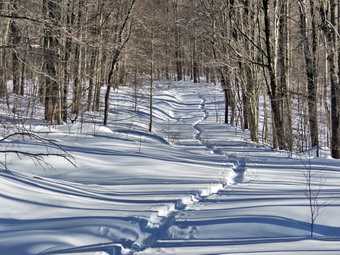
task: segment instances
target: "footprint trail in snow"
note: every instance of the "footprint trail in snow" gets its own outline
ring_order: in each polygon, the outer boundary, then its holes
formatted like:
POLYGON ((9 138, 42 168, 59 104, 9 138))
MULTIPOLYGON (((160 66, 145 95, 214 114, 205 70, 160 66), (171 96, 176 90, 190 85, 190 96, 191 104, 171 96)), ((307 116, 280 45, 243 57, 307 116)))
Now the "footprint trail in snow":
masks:
MULTIPOLYGON (((171 228, 177 228, 173 224, 180 213, 184 211, 190 207, 191 208, 200 202, 202 202, 208 197, 212 195, 217 194, 228 186, 243 182, 245 170, 246 170, 246 162, 245 158, 239 158, 235 155, 229 155, 224 154, 222 149, 216 144, 211 144, 203 138, 204 128, 200 125, 209 118, 209 112, 206 108, 206 97, 199 95, 201 102, 198 107, 204 115, 191 125, 195 132, 193 139, 197 141, 204 147, 209 150, 215 155, 224 156, 226 159, 226 168, 231 164, 232 166, 231 171, 224 170, 219 181, 197 191, 196 194, 187 196, 178 200, 174 203, 169 203, 157 206, 150 209, 153 211, 144 227, 142 227, 143 233, 131 246, 132 250, 137 251, 143 250, 156 244, 158 240, 164 237, 164 235, 171 235, 171 228)), ((191 229, 181 231, 188 232, 188 235, 194 238, 195 236, 196 227, 194 226, 189 228, 191 229)))

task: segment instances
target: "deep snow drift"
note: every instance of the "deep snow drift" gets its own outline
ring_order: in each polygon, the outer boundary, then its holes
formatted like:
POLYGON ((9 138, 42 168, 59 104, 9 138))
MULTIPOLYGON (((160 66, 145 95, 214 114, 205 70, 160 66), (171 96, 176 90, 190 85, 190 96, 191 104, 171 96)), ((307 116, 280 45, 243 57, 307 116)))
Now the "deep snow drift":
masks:
MULTIPOLYGON (((218 90, 210 85, 183 82, 171 84, 157 84, 154 106, 154 126, 151 134, 147 131, 149 118, 147 97, 130 93, 128 87, 112 93, 112 102, 109 125, 105 127, 100 126, 100 117, 93 113, 86 115, 84 123, 69 124, 52 128, 41 125, 31 126, 35 133, 57 142, 76 159, 77 168, 59 158, 51 157, 47 160, 55 168, 43 170, 27 158, 18 159, 15 155, 6 155, 6 162, 11 172, 1 171, 0 186, 0 254, 9 255, 42 254, 226 254, 340 254, 340 203, 340 161, 325 158, 311 159, 305 155, 290 157, 287 153, 275 151, 246 142, 248 135, 232 126, 221 124, 223 109, 223 101, 218 90), (314 237, 310 238, 310 208, 305 195, 306 181, 305 175, 308 168, 312 171, 312 191, 319 191, 320 213, 315 222, 314 237)), ((40 151, 46 149, 28 141, 16 142, 17 148, 29 151, 40 151)), ((1 155, 1 161, 5 161, 5 155, 1 155)))

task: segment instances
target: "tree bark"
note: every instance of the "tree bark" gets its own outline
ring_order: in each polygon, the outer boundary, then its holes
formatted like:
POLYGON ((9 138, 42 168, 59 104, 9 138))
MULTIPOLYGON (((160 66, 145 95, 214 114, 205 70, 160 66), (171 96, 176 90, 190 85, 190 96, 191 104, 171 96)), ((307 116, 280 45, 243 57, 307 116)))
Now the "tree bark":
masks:
MULTIPOLYGON (((306 20, 307 18, 305 10, 306 10, 305 5, 305 0, 299 0, 300 22, 300 28, 301 32, 300 33, 302 37, 302 42, 304 50, 305 59, 306 67, 307 87, 308 95, 308 107, 311 142, 312 147, 317 148, 317 155, 319 150, 319 139, 318 137, 319 133, 318 129, 317 110, 317 95, 316 97, 317 91, 316 66, 315 59, 314 55, 317 53, 312 50, 315 49, 314 43, 311 50, 308 36, 307 22, 306 20)), ((311 7, 311 13, 315 12, 314 11, 313 4, 311 7)), ((312 30, 312 31, 314 37, 315 29, 313 26, 312 30)), ((312 25, 315 26, 315 21, 313 21, 312 25)))
POLYGON ((130 39, 130 35, 129 35, 124 39, 123 37, 124 33, 128 28, 128 24, 132 10, 137 0, 132 0, 128 6, 122 25, 118 28, 116 40, 117 45, 112 58, 109 72, 107 82, 107 89, 105 95, 104 121, 103 122, 104 125, 107 125, 108 120, 109 106, 109 101, 111 89, 113 85, 112 83, 113 81, 115 68, 118 62, 123 49, 125 45, 128 41, 130 39))
POLYGON ((150 78, 149 103, 149 130, 150 134, 152 132, 153 122, 153 92, 154 74, 155 65, 154 60, 154 35, 152 31, 151 45, 150 54, 150 78))
MULTIPOLYGON (((11 19, 10 18, 9 25, 9 34, 10 42, 13 48, 12 53, 12 73, 13 89, 13 93, 18 94, 20 93, 20 60, 19 60, 17 48, 19 47, 20 39, 19 33, 19 29, 17 25, 15 20, 11 19)), ((10 1, 11 15, 16 15, 17 5, 16 1, 10 1)))
POLYGON ((44 52, 45 90, 45 120, 49 121, 52 124, 61 124, 60 105, 60 89, 58 79, 57 67, 58 63, 58 57, 57 52, 59 45, 57 36, 58 30, 56 28, 60 19, 60 0, 43 0, 43 12, 46 16, 46 18, 54 25, 47 25, 44 36, 44 52))
POLYGON ((90 60, 89 83, 88 95, 87 104, 87 110, 89 111, 93 111, 93 102, 94 94, 93 96, 95 82, 96 60, 97 62, 98 49, 96 48, 95 47, 92 51, 90 60))
POLYGON ((199 71, 198 62, 197 45, 197 39, 195 34, 194 33, 193 44, 193 50, 192 63, 192 67, 193 77, 194 83, 199 83, 199 71))
POLYGON ((266 62, 265 66, 269 74, 268 92, 270 99, 272 109, 273 127, 273 148, 285 149, 285 145, 284 141, 285 139, 283 129, 282 131, 283 124, 280 117, 281 114, 279 104, 279 98, 277 92, 278 92, 277 85, 277 78, 275 74, 274 65, 274 58, 272 54, 272 47, 271 36, 272 36, 270 24, 269 7, 269 0, 263 0, 262 3, 263 3, 264 19, 265 46, 265 56, 266 62))
POLYGON ((293 142, 292 140, 293 136, 292 131, 291 108, 290 95, 288 87, 288 23, 288 1, 284 0, 277 1, 278 7, 278 35, 277 42, 278 46, 277 57, 277 69, 279 88, 279 98, 280 96, 279 105, 281 113, 281 121, 283 124, 284 137, 286 139, 283 141, 284 149, 291 151, 293 150, 293 142))
POLYGON ((339 72, 336 71, 337 66, 336 61, 337 60, 336 55, 337 46, 336 27, 336 0, 329 0, 329 2, 327 3, 322 2, 320 8, 320 13, 322 21, 322 27, 326 38, 327 44, 327 59, 330 82, 331 98, 331 155, 333 158, 340 159, 340 81, 340 76, 338 77, 339 72))
POLYGON ((180 27, 178 23, 178 0, 175 0, 174 4, 175 4, 174 8, 175 16, 175 45, 176 43, 175 54, 176 64, 177 80, 179 81, 183 80, 183 72, 182 59, 181 40, 181 31, 180 27))
MULTIPOLYGON (((5 73, 7 61, 6 60, 6 50, 5 48, 1 48, 0 51, 0 93, 0 97, 2 98, 6 98, 7 96, 7 86, 6 71, 5 73)), ((0 41, 2 45, 6 45, 8 40, 7 36, 5 35, 0 38, 0 41)), ((0 1, 0 11, 3 12, 4 10, 4 1, 0 1)), ((0 25, 2 25, 3 26, 5 22, 1 22, 0 25)), ((5 30, 4 33, 5 34, 6 34, 5 30)))
MULTIPOLYGON (((74 114, 78 116, 80 112, 82 87, 82 77, 83 50, 83 46, 77 41, 75 41, 74 44, 75 49, 74 60, 74 69, 73 73, 74 77, 73 82, 73 91, 72 114, 74 114)), ((77 39, 82 42, 83 24, 83 18, 84 0, 78 0, 77 7, 77 19, 74 25, 76 25, 78 29, 76 30, 78 31, 76 35, 77 39)))

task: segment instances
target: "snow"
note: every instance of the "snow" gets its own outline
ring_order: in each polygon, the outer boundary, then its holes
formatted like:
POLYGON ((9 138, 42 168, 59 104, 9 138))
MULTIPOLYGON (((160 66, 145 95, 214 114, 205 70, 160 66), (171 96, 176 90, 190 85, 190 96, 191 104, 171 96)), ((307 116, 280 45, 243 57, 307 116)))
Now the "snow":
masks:
MULTIPOLYGON (((127 86, 112 93, 110 119, 107 127, 102 126, 99 112, 85 114, 84 122, 51 127, 40 124, 25 126, 37 134, 57 142, 74 157, 77 168, 57 157, 50 157, 46 159, 55 169, 42 169, 28 158, 19 158, 15 155, 6 155, 6 164, 12 172, 0 171, 0 254, 12 255, 51 254, 87 254, 96 255, 119 254, 325 254, 338 254, 340 250, 340 222, 338 218, 340 211, 340 161, 328 158, 310 158, 306 155, 290 155, 283 151, 277 151, 248 142, 249 134, 235 127, 216 122, 223 113, 223 98, 216 98, 220 89, 208 84, 195 84, 188 82, 176 82, 170 85, 158 82, 154 99, 154 124, 152 133, 148 133, 148 95, 138 95, 137 111, 134 110, 134 95, 127 86), (307 166, 313 170, 312 187, 316 190, 320 188, 319 200, 322 210, 315 223, 314 237, 310 237, 308 201, 305 196, 306 180, 304 176, 307 166)), ((31 152, 44 151, 45 147, 28 140, 16 144, 16 148, 31 152)), ((0 155, 2 163, 5 159, 5 155, 0 155)))

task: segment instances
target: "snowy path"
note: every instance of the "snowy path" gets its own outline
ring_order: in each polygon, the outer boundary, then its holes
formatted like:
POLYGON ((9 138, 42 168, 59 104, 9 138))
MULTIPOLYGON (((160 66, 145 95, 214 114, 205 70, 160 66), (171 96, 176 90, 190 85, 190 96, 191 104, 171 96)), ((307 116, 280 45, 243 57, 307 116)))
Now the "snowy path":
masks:
MULTIPOLYGON (((197 98, 191 98, 194 100, 185 102, 192 107, 194 107, 196 102, 198 108, 201 112, 202 117, 193 123, 192 126, 194 133, 193 138, 202 146, 201 150, 205 152, 209 151, 214 155, 225 157, 225 165, 218 182, 210 185, 210 186, 198 191, 197 194, 183 198, 174 205, 160 207, 157 213, 150 218, 147 228, 146 238, 139 245, 140 239, 134 244, 134 248, 140 249, 144 249, 151 246, 157 246, 157 242, 163 243, 160 239, 168 237, 166 236, 174 237, 171 232, 173 232, 174 225, 173 225, 176 218, 180 218, 187 209, 191 210, 207 199, 211 196, 216 195, 221 191, 229 188, 233 185, 243 182, 246 166, 245 158, 240 158, 235 155, 229 155, 225 154, 220 146, 216 143, 212 143, 204 138, 205 129, 203 125, 205 121, 209 118, 210 113, 206 108, 206 104, 207 100, 204 95, 198 94, 197 95, 201 101, 197 104, 197 98)), ((191 226, 184 230, 179 230, 191 239, 195 239, 196 226, 191 226)), ((181 124, 181 118, 174 114, 174 118, 177 120, 177 124, 181 124)), ((176 141, 180 144, 181 144, 181 141, 176 141)))
MULTIPOLYGON (((244 157, 240 158, 238 156, 234 155, 229 155, 225 154, 219 144, 215 143, 211 143, 203 138, 204 130, 205 132, 204 128, 200 127, 199 123, 204 123, 209 117, 209 111, 205 108, 207 99, 202 95, 199 95, 202 101, 200 105, 200 108, 204 114, 203 118, 199 122, 195 122, 193 126, 193 127, 196 131, 195 139, 201 141, 199 142, 214 154, 217 155, 221 155, 226 157, 226 161, 233 164, 233 165, 232 169, 235 175, 233 177, 233 183, 241 183, 243 181, 245 172, 246 170, 246 161, 244 157)), ((228 180, 227 179, 225 185, 228 185, 228 180)))
MULTIPOLYGON (((210 196, 216 194, 227 186, 229 181, 224 170, 220 178, 214 183, 207 186, 206 183, 204 188, 197 190, 196 194, 183 197, 174 203, 163 205, 157 208, 153 208, 157 211, 151 215, 148 221, 147 226, 143 229, 143 233, 137 241, 130 247, 135 250, 142 250, 155 245, 158 241, 160 239, 166 236, 169 231, 173 226, 176 217, 188 208, 191 208, 203 201, 210 196)), ((212 147, 204 141, 202 136, 204 131, 199 125, 209 118, 209 113, 205 108, 206 99, 203 95, 198 95, 201 102, 196 106, 201 112, 203 116, 192 124, 192 127, 194 132, 193 139, 202 145, 201 151, 206 151, 206 149, 210 149, 214 155, 224 155, 221 151, 215 148, 217 146, 212 147)), ((172 115, 178 125, 186 124, 186 119, 182 119, 183 113, 179 112, 179 117, 174 112, 172 115)), ((196 97, 193 101, 185 101, 190 107, 188 110, 192 111, 192 108, 195 108, 196 97)), ((233 170, 238 173, 242 171, 236 169, 241 165, 236 159, 232 161, 235 163, 233 170)), ((178 143, 182 143, 179 139, 178 143)))
MULTIPOLYGON (((300 159, 289 159, 285 153, 281 153, 267 148, 251 145, 244 141, 240 132, 229 126, 217 124, 210 115, 214 112, 207 98, 210 93, 197 95, 201 101, 198 106, 201 111, 202 117, 194 122, 193 127, 195 131, 194 137, 204 148, 206 153, 224 157, 224 168, 219 188, 194 204, 189 205, 175 215, 172 224, 151 249, 147 249, 137 254, 152 254, 156 253, 173 254, 239 254, 248 253, 261 254, 265 253, 272 254, 334 254, 337 240, 340 228, 327 226, 327 216, 319 216, 326 221, 316 225, 316 235, 323 236, 323 239, 309 240, 308 209, 305 205, 304 189, 305 181, 303 177, 304 166, 300 159), (329 248, 325 249, 320 247, 320 240, 329 248), (326 237, 328 232, 331 237, 326 237)), ((332 194, 333 197, 339 197, 339 193, 332 189, 338 184, 327 179, 327 185, 329 190, 320 196, 320 201, 332 194)), ((335 174, 332 181, 339 180, 339 162, 328 162, 327 168, 335 174)), ((320 161, 313 162, 316 172, 323 171, 324 165, 320 161)), ((336 207, 327 209, 330 215, 336 215, 338 209, 336 207)), ((317 177, 314 181, 317 189, 319 180, 317 177)), ((183 93, 190 93, 189 89, 182 89, 183 93)))
MULTIPOLYGON (((184 82, 172 84, 169 89, 159 84, 159 94, 155 95, 154 110, 154 132, 148 134, 148 98, 142 95, 138 99, 138 112, 134 111, 135 96, 124 90, 113 93, 109 125, 105 128, 96 123, 95 113, 88 117, 86 123, 49 128, 41 126, 36 127, 36 132, 57 141, 75 157, 78 167, 74 168, 56 158, 49 159, 56 169, 44 171, 38 168, 28 159, 18 160, 13 156, 8 156, 7 161, 12 173, 0 172, 0 204, 0 254, 13 255, 30 255, 83 254, 90 255, 135 254, 335 254, 340 253, 340 223, 337 219, 340 212, 340 162, 323 158, 312 160, 312 167, 324 182, 321 198, 331 198, 331 204, 320 216, 315 227, 315 239, 308 238, 308 209, 304 195, 305 181, 303 176, 304 166, 299 158, 291 159, 284 153, 245 142, 246 133, 227 125, 215 122, 223 112, 223 103, 216 89, 204 84, 193 84, 184 82)), ((42 149, 27 142, 20 144, 21 148, 33 151, 42 149)), ((320 179, 314 178, 315 188, 320 183, 320 179)))

